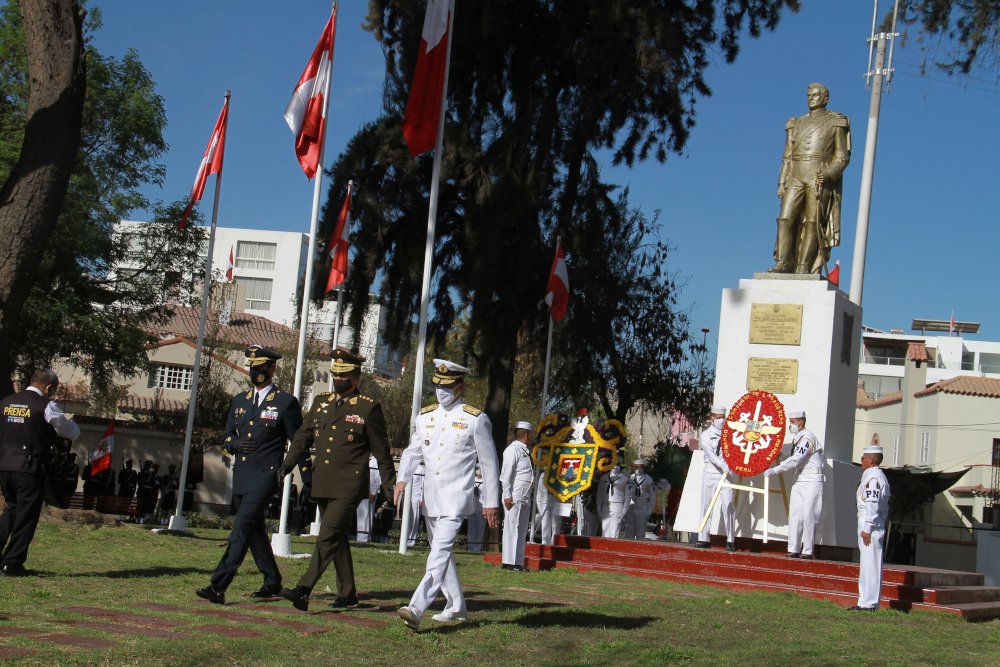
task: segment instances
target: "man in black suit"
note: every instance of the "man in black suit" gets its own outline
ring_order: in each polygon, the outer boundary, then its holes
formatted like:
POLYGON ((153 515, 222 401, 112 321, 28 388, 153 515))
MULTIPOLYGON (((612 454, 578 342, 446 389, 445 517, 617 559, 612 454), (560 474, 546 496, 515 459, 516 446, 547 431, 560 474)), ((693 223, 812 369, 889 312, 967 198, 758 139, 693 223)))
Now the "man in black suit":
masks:
POLYGON ((301 406, 292 394, 277 390, 272 381, 276 362, 282 355, 258 345, 252 345, 245 350, 253 389, 233 396, 226 426, 225 449, 234 456, 232 491, 233 527, 226 550, 212 576, 210 585, 195 591, 198 596, 217 604, 225 604, 224 594, 249 549, 264 578, 263 586, 250 597, 263 598, 276 596, 281 589, 281 578, 265 528, 265 512, 278 484, 277 472, 282 463, 286 444, 302 423, 301 406))
POLYGON ((389 447, 381 404, 358 392, 364 358, 355 352, 339 347, 334 351, 331 367, 335 393, 319 393, 314 399, 304 427, 296 435, 279 471, 280 475, 288 474, 309 455, 309 449, 315 448, 311 493, 318 503, 321 515, 321 526, 309 567, 294 589, 281 588, 280 595, 292 602, 297 609, 308 611, 310 594, 330 563, 334 564, 337 577, 337 597, 329 606, 335 609, 354 607, 358 602, 348 533, 356 524, 357 508, 360 502, 369 502, 369 458, 375 456, 386 496, 391 498, 395 480, 395 471, 389 447))

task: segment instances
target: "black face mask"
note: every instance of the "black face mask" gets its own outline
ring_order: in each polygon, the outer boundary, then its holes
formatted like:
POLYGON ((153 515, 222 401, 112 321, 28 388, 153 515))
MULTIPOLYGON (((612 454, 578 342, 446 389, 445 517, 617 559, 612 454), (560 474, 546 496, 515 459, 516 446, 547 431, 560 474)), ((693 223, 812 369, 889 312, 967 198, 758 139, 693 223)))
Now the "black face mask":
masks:
POLYGON ((260 388, 266 386, 270 381, 273 375, 272 369, 266 366, 261 366, 259 367, 251 367, 250 372, 251 380, 255 387, 260 388))
POLYGON ((343 394, 351 389, 353 381, 349 379, 344 380, 334 380, 333 385, 334 391, 338 394, 343 394))

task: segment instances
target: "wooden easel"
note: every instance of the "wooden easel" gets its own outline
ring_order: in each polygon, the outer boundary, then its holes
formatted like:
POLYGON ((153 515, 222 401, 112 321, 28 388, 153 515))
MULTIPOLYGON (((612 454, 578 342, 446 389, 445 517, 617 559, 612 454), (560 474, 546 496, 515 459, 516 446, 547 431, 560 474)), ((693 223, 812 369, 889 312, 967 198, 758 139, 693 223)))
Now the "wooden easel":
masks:
MULTIPOLYGON (((778 475, 779 483, 778 488, 770 489, 769 477, 764 477, 764 484, 763 488, 732 483, 728 480, 728 472, 719 483, 698 528, 699 533, 703 531, 711 517, 715 506, 724 487, 739 491, 744 491, 751 493, 763 494, 764 505, 763 512, 763 534, 762 541, 765 545, 768 541, 769 511, 769 498, 771 493, 781 494, 787 516, 789 508, 788 496, 784 481, 783 475, 778 475)), ((734 495, 734 507, 737 499, 734 495)))

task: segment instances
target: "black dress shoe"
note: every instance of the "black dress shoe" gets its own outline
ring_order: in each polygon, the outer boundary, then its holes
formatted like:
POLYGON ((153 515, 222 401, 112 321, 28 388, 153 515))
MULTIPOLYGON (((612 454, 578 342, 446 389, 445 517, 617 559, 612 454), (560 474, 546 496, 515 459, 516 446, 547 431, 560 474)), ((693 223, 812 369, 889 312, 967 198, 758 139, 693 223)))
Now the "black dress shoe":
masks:
POLYGON ((789 552, 786 557, 796 559, 801 558, 801 557, 800 553, 796 552, 789 552))
POLYGON ((250 594, 250 597, 256 599, 271 599, 280 597, 281 585, 274 586, 262 585, 260 589, 250 594))
POLYGON ((524 572, 528 570, 523 566, 521 565, 512 565, 511 564, 510 569, 515 571, 524 572))
POLYGON ((343 609, 355 607, 358 605, 358 601, 357 597, 348 598, 338 597, 328 604, 328 606, 333 609, 343 609))
POLYGON ((862 607, 856 605, 848 608, 849 611, 868 612, 873 612, 877 611, 877 607, 862 607))
POLYGON ((211 586, 207 586, 196 590, 196 595, 211 602, 211 603, 223 605, 225 604, 225 599, 224 592, 218 591, 211 586))
POLYGON ((281 588, 279 592, 280 597, 284 598, 292 602, 293 606, 300 611, 308 611, 310 590, 303 586, 299 586, 292 589, 285 588, 281 588))
POLYGON ((515 566, 511 564, 507 564, 505 563, 501 566, 503 570, 510 570, 514 569, 515 566))
POLYGON ((727 542, 726 549, 727 552, 736 552, 737 548, 735 542, 727 542))
POLYGON ((700 541, 696 543, 696 548, 702 549, 706 549, 710 548, 710 543, 708 542, 704 542, 700 541))
POLYGON ((8 564, 0 568, 0 575, 10 577, 24 577, 31 576, 31 574, 22 564, 8 564))
POLYGON ((802 555, 798 557, 803 560, 815 560, 815 556, 811 554, 802 554, 802 555))

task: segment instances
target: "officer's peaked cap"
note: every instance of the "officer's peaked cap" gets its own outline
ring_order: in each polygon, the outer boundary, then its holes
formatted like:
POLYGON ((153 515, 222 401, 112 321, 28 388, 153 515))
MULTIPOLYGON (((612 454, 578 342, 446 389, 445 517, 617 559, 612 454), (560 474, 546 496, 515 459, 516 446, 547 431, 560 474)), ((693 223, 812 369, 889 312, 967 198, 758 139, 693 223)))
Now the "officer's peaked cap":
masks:
POLYGON ((464 376, 470 372, 470 369, 450 361, 441 359, 434 359, 435 372, 432 378, 432 384, 444 386, 449 386, 464 382, 464 376))
POLYGON ((354 351, 349 350, 341 346, 337 346, 332 355, 331 371, 336 374, 346 374, 355 372, 360 370, 362 364, 366 361, 365 357, 354 351))
POLYGON ((251 345, 245 349, 246 363, 249 367, 279 360, 283 357, 281 354, 271 349, 258 345, 251 345))

